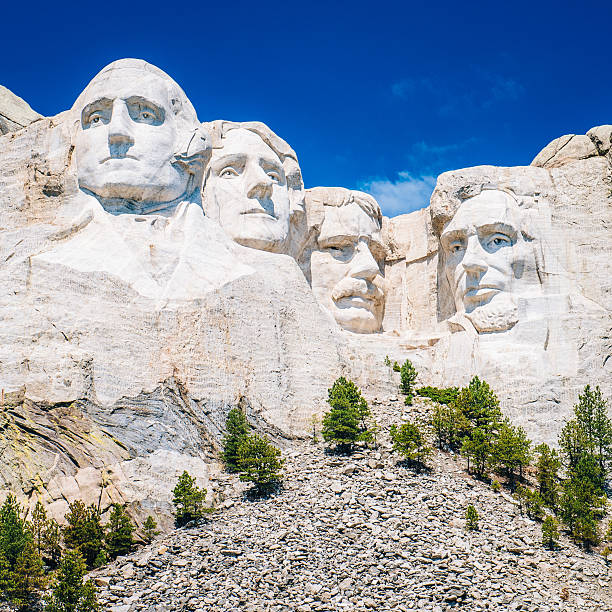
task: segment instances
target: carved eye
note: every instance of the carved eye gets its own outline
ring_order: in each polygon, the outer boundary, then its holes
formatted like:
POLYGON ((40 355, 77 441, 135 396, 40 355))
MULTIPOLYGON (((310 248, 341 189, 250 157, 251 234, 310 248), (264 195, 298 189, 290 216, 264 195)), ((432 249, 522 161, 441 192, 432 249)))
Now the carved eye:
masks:
POLYGON ((137 121, 150 124, 156 122, 158 118, 154 111, 150 108, 145 107, 140 110, 137 115, 137 121))
POLYGON ((91 125, 97 125, 101 123, 102 123, 102 116, 99 112, 95 112, 89 117, 88 122, 91 125))
POLYGON ((231 178, 235 176, 238 176, 238 173, 234 168, 230 167, 225 167, 218 175, 222 178, 231 178))
POLYGON ((488 242, 489 246, 497 248, 510 245, 513 243, 509 237, 502 234, 495 234, 488 242))
POLYGON ((463 248, 463 244, 459 242, 455 242, 451 244, 449 248, 451 253, 456 253, 462 250, 463 248))
POLYGON ((280 182, 281 181, 281 177, 279 172, 272 170, 270 171, 267 172, 267 173, 270 178, 276 182, 280 182))

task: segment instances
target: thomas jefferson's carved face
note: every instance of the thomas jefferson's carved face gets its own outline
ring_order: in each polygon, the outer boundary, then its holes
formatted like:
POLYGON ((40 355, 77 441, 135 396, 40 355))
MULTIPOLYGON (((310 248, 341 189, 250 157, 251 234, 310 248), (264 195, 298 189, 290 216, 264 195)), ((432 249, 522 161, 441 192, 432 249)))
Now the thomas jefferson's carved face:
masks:
POLYGON ((173 107, 178 101, 172 99, 170 84, 155 74, 134 69, 103 74, 88 87, 81 111, 80 126, 76 139, 76 150, 79 186, 101 198, 156 203, 173 201, 185 193, 190 175, 183 167, 172 163, 178 139, 175 111, 173 107))
POLYGON ((254 132, 241 128, 229 130, 223 139, 223 148, 213 150, 209 171, 203 190, 203 203, 206 214, 219 222, 229 236, 242 245, 262 250, 277 252, 284 252, 289 231, 290 203, 286 177, 280 157, 254 132))
POLYGON ((521 231, 521 212, 515 200, 504 191, 488 190, 463 202, 454 217, 442 233, 441 242, 445 255, 445 273, 453 293, 457 312, 464 312, 472 321, 479 332, 503 330, 513 326, 517 321, 516 298, 539 286, 534 249, 529 238, 521 231))
POLYGON ((382 242, 378 222, 367 214, 356 202, 341 206, 324 206, 325 214, 318 240, 318 249, 311 254, 312 290, 319 303, 330 312, 341 327, 350 331, 360 333, 372 333, 380 330, 384 311, 384 281, 381 271, 385 256, 385 249, 382 242))

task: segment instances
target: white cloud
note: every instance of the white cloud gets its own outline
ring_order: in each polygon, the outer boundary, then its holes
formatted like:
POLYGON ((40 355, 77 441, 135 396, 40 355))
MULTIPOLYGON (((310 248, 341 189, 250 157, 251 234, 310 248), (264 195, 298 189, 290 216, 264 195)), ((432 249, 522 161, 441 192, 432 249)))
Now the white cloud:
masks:
POLYGON ((436 183, 435 176, 413 176, 410 172, 400 172, 396 181, 385 179, 373 179, 363 182, 359 188, 375 197, 380 205, 383 212, 386 216, 393 216, 414 211, 429 205, 430 197, 436 183))

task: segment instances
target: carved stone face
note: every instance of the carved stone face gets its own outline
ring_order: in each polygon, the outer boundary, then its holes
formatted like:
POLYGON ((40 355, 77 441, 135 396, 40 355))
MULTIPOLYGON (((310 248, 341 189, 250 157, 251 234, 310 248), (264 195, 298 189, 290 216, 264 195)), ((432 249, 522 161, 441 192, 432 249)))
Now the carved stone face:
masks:
POLYGON ((540 289, 534 248, 530 240, 522 230, 521 212, 515 200, 504 191, 488 190, 464 202, 441 235, 441 244, 445 254, 445 273, 453 293, 457 312, 464 312, 479 332, 506 330, 517 322, 517 297, 540 289))
POLYGON ((233 240, 242 245, 266 251, 283 252, 289 234, 290 202, 286 178, 281 159, 256 133, 243 128, 231 129, 223 139, 223 148, 213 150, 209 171, 203 190, 203 203, 206 214, 219 223, 233 240))
POLYGON ((158 203, 171 202, 185 193, 190 175, 183 167, 172 163, 178 140, 177 122, 172 103, 170 85, 163 78, 149 72, 134 69, 105 73, 89 85, 80 110, 80 125, 76 138, 76 150, 79 186, 103 199, 158 203))
POLYGON ((318 249, 311 254, 312 290, 319 303, 330 312, 341 327, 355 333, 373 333, 380 330, 384 311, 384 281, 381 271, 385 256, 385 250, 380 234, 380 228, 377 221, 369 216, 356 202, 341 206, 324 206, 325 216, 318 239, 318 249))

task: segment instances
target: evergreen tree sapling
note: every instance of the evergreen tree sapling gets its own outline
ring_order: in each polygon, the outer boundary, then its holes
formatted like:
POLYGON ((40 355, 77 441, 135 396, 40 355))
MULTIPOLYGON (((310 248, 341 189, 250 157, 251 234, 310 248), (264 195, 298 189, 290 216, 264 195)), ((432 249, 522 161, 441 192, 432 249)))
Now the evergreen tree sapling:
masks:
POLYGON ((142 528, 145 542, 150 543, 156 535, 160 533, 157 529, 157 524, 153 516, 149 515, 145 521, 142 528))
POLYGON ((474 506, 471 503, 467 508, 465 516, 466 524, 466 530, 479 530, 479 516, 474 506))
POLYGON ((398 428, 395 424, 390 427, 390 436, 393 443, 393 449, 404 457, 407 462, 415 464, 423 464, 433 451, 427 442, 424 432, 415 423, 409 422, 404 422, 398 428))
POLYGON ((38 600, 40 596, 39 592, 44 589, 46 582, 43 569, 43 561, 34 543, 29 539, 17 559, 13 575, 13 584, 9 596, 12 603, 18 608, 23 609, 31 610, 38 600))
POLYGON ((133 539, 134 526, 124 507, 116 502, 112 507, 106 534, 106 544, 108 553, 111 559, 115 559, 116 557, 128 554, 133 550, 134 546, 134 537, 133 539))
POLYGON ((322 434, 325 441, 334 443, 341 452, 351 452, 355 443, 371 439, 367 421, 371 415, 367 403, 354 383, 340 376, 328 391, 328 400, 331 410, 324 415, 323 421, 322 434))
POLYGON ((557 547, 559 535, 558 528, 558 522, 553 516, 547 516, 544 520, 541 527, 542 531, 542 546, 551 550, 557 547))
POLYGON ((256 494, 267 494, 281 483, 283 477, 281 472, 284 461, 281 457, 281 451, 259 435, 253 434, 243 439, 238 450, 240 477, 241 481, 250 482, 254 485, 256 494))
POLYGON ((223 458, 227 470, 231 472, 238 472, 238 448, 241 442, 248 434, 250 429, 244 413, 238 408, 233 408, 229 413, 226 422, 226 434, 223 439, 223 458))
POLYGON ((411 405, 414 392, 414 383, 418 375, 418 373, 414 367, 410 360, 406 360, 400 369, 400 388, 402 393, 406 396, 405 403, 407 405, 411 405))
POLYGON ((201 489, 197 486, 195 477, 191 477, 187 471, 184 471, 180 477, 173 491, 173 503, 175 507, 175 522, 178 527, 183 526, 189 522, 201 519, 205 514, 213 512, 213 508, 205 508, 204 501, 207 493, 207 489, 201 489))

